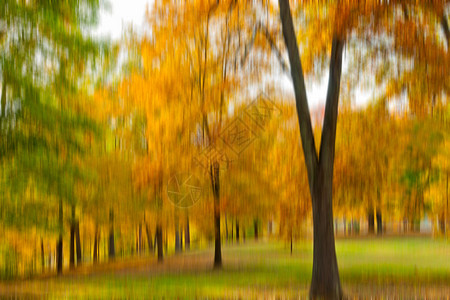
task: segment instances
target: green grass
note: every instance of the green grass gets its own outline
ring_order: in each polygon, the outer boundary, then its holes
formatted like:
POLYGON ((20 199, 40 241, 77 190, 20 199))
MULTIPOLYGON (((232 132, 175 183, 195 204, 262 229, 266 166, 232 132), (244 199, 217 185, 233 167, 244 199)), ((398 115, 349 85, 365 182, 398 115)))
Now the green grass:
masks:
MULTIPOLYGON (((240 245, 227 245, 223 247, 223 256, 224 268, 220 271, 212 271, 213 250, 194 251, 181 255, 168 257, 163 264, 157 264, 153 258, 143 259, 133 264, 124 262, 96 268, 86 267, 80 271, 69 273, 63 276, 5 283, 0 285, 0 294, 13 295, 17 292, 25 296, 44 296, 50 298, 144 298, 224 298, 303 298, 307 297, 312 265, 312 245, 310 241, 294 244, 294 252, 291 257, 288 246, 278 242, 250 242, 240 245)), ((336 246, 341 280, 344 290, 349 297, 361 297, 374 296, 378 298, 397 296, 408 298, 418 295, 422 297, 444 297, 450 294, 450 243, 444 240, 435 240, 428 238, 410 238, 383 238, 338 240, 336 246)))

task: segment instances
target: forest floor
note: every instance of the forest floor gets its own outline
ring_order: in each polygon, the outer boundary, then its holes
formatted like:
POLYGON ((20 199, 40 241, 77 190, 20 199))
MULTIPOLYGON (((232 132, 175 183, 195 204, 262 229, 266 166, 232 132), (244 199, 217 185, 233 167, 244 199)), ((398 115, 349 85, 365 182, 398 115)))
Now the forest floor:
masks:
MULTIPOLYGON (((85 266, 60 276, 41 276, 35 279, 5 282, 0 282, 0 297, 25 298, 49 298, 53 299, 68 298, 134 298, 142 299, 155 298, 177 299, 230 298, 236 299, 261 298, 268 299, 307 298, 312 266, 312 241, 295 242, 292 256, 288 244, 272 241, 248 242, 239 244, 224 244, 223 249, 223 270, 212 271, 213 249, 197 250, 167 257, 164 262, 158 264, 154 257, 143 257, 94 266, 85 266)), ((375 299, 394 298, 409 299, 414 298, 425 299, 449 299, 450 291, 450 241, 428 237, 386 238, 375 237, 370 239, 338 239, 336 243, 341 282, 345 293, 350 299, 370 298, 375 299)))

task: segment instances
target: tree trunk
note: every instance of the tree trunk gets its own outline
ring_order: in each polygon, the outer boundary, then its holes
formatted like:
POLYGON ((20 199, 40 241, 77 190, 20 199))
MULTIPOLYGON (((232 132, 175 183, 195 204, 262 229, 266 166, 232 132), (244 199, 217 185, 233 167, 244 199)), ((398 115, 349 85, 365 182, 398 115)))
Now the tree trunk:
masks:
POLYGON ((378 235, 382 235, 383 230, 382 219, 382 215, 380 210, 378 208, 376 212, 377 228, 377 233, 378 235))
POLYGON ((236 218, 236 242, 239 243, 239 222, 236 218))
POLYGON ((180 230, 178 211, 175 208, 174 218, 175 236, 175 253, 179 253, 181 250, 180 230))
POLYGON ((72 216, 70 222, 70 249, 69 268, 72 269, 75 267, 75 205, 71 205, 72 212, 72 216))
POLYGON ((61 233, 58 238, 56 249, 57 253, 56 255, 57 257, 57 273, 60 274, 62 273, 63 263, 63 238, 61 233))
POLYGON ((98 257, 99 239, 99 232, 97 224, 95 227, 94 238, 93 255, 93 262, 94 264, 98 262, 98 257))
POLYGON ((146 233, 147 237, 148 245, 149 252, 153 252, 154 248, 153 247, 153 242, 149 226, 146 222, 145 229, 146 227, 146 233))
POLYGON ((257 219, 254 219, 254 225, 253 223, 254 227, 254 236, 255 240, 258 240, 258 223, 257 219))
POLYGON ((57 273, 60 274, 62 273, 63 265, 63 233, 62 235, 63 229, 63 207, 62 198, 60 198, 59 201, 59 237, 57 243, 56 249, 57 255, 57 273))
POLYGON ((290 253, 292 256, 293 250, 293 238, 292 231, 291 229, 290 238, 290 253))
POLYGON ((139 223, 138 232, 138 251, 139 255, 141 255, 142 247, 142 222, 139 223))
POLYGON ((210 165, 210 177, 211 179, 214 198, 214 218, 215 240, 215 247, 214 264, 214 268, 221 268, 222 266, 221 246, 220 227, 220 187, 219 166, 218 162, 214 162, 214 166, 210 165))
POLYGON ((186 251, 190 249, 190 236, 189 219, 188 214, 186 214, 186 219, 185 236, 185 249, 186 251))
POLYGON ((375 219, 373 209, 370 209, 368 213, 368 234, 372 235, 373 233, 374 235, 375 225, 374 221, 375 219))
POLYGON ((110 231, 109 236, 108 251, 108 255, 110 260, 114 260, 115 256, 115 252, 114 235, 114 212, 112 208, 110 210, 110 231))
POLYGON ((44 272, 45 268, 45 261, 44 246, 43 239, 41 236, 41 260, 42 272, 44 272))
POLYGON ((81 265, 82 263, 82 251, 80 235, 80 230, 79 221, 76 221, 75 226, 76 247, 77 262, 77 266, 81 265))
POLYGON ((334 161, 337 118, 338 114, 339 94, 342 65, 342 59, 344 42, 340 36, 334 32, 332 42, 328 84, 319 155, 317 155, 307 98, 306 90, 295 32, 289 5, 289 0, 279 0, 280 16, 285 44, 288 52, 295 95, 297 112, 303 151, 307 172, 313 212, 313 232, 314 236, 313 243, 313 267, 310 294, 310 299, 341 299, 343 296, 340 281, 336 256, 333 223, 332 196, 333 169, 334 161))
POLYGON ((70 228, 70 251, 69 268, 72 269, 74 268, 75 264, 75 225, 73 221, 71 221, 70 228))
POLYGON ((5 118, 6 112, 6 85, 7 87, 5 75, 3 75, 2 89, 1 100, 1 115, 0 120, 3 118, 5 118))
POLYGON ((156 228, 156 238, 157 250, 158 262, 162 262, 163 260, 163 235, 161 225, 157 225, 156 228))

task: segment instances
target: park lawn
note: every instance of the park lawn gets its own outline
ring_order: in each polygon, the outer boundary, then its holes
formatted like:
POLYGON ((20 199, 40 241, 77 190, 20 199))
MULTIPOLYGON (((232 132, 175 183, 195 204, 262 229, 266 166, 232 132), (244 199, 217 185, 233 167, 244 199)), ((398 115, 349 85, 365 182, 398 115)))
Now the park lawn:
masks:
MULTIPOLYGON (((178 298, 182 299, 201 298, 307 298, 312 266, 312 241, 305 241, 294 244, 294 251, 291 257, 288 245, 274 241, 257 243, 249 241, 243 244, 223 245, 223 258, 224 268, 220 271, 212 271, 213 249, 193 251, 184 254, 167 257, 163 264, 158 264, 154 258, 142 258, 132 261, 124 261, 92 267, 86 266, 74 272, 67 272, 64 276, 0 283, 0 295, 56 298, 155 298, 178 298)), ((437 297, 441 298, 450 296, 450 243, 445 240, 437 240, 426 237, 380 238, 339 239, 336 243, 341 280, 345 293, 351 298, 374 296, 378 298, 397 296, 404 298, 410 298, 416 296, 423 298, 437 297)))

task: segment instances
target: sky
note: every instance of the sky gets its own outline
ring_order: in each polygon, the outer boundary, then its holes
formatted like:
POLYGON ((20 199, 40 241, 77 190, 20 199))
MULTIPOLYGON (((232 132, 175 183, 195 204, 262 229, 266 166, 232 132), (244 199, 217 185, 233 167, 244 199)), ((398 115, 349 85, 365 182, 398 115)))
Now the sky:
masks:
MULTIPOLYGON (((152 0, 109 0, 110 4, 110 9, 107 11, 102 11, 100 17, 100 23, 96 33, 101 36, 108 37, 116 40, 121 38, 124 28, 130 24, 138 31, 142 28, 147 5, 151 6, 153 2, 152 0)), ((324 71, 324 77, 318 82, 306 82, 308 100, 310 108, 324 105, 328 81, 327 79, 328 73, 324 71)), ((371 95, 367 92, 359 90, 360 91, 356 91, 355 104, 358 106, 364 106, 368 101, 371 95)), ((290 94, 294 95, 291 80, 285 75, 283 75, 282 82, 283 90, 290 92, 290 94)), ((348 56, 345 56, 343 64, 345 67, 346 61, 348 56)))

